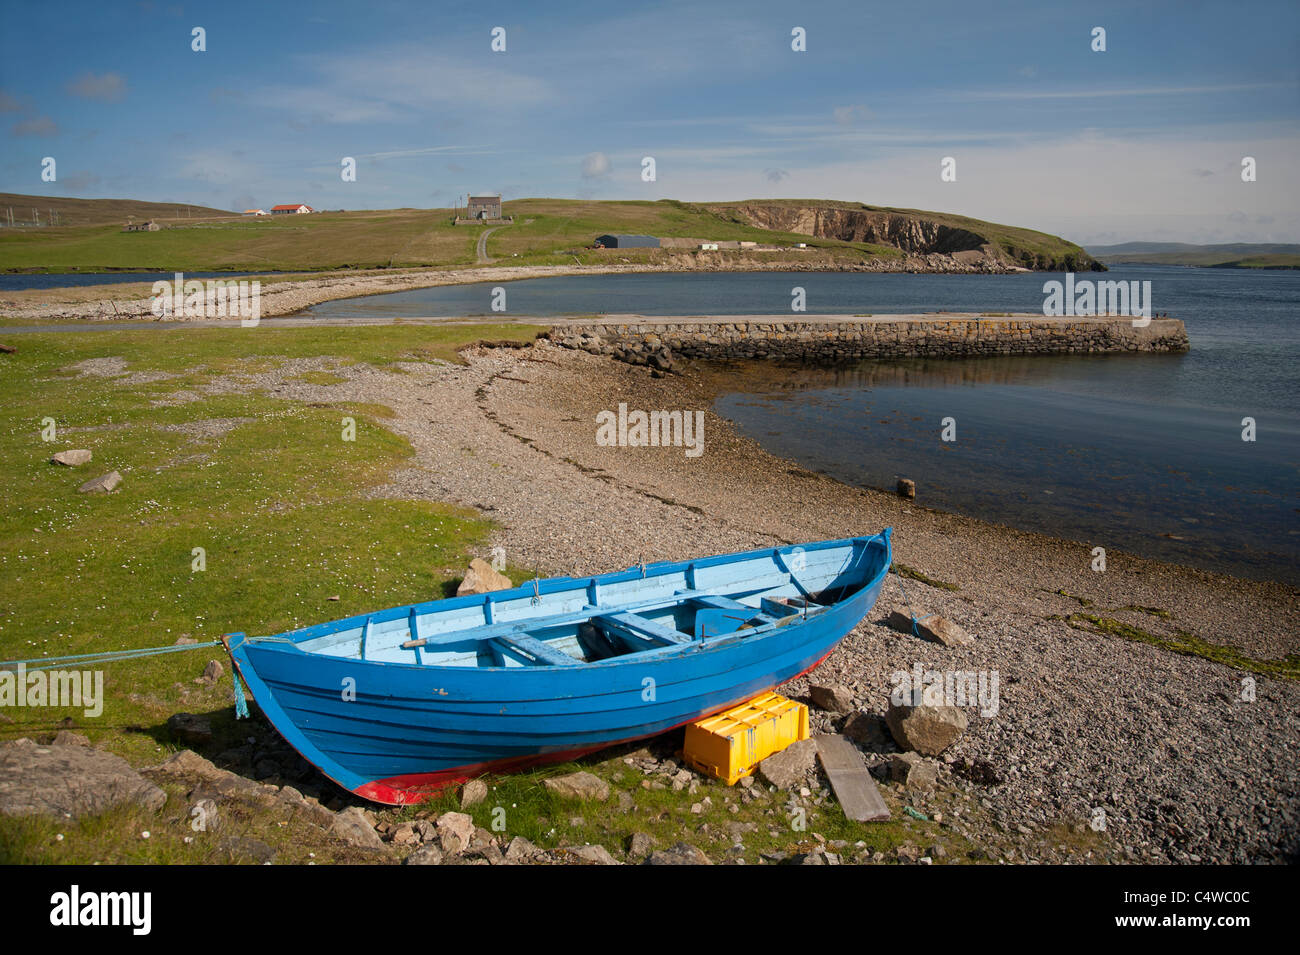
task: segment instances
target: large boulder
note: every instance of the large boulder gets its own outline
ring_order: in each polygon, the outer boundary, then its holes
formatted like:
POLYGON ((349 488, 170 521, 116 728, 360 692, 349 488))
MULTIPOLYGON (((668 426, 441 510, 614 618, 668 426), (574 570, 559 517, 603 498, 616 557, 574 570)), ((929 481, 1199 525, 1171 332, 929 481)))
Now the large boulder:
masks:
POLYGON ((479 558, 474 558, 470 563, 465 575, 457 590, 457 596, 469 594, 478 594, 506 589, 510 589, 513 585, 509 578, 493 569, 488 563, 479 558))
POLYGON ((161 810, 167 800, 165 791, 143 778, 120 756, 84 745, 40 746, 27 738, 0 744, 0 814, 11 816, 43 815, 64 818, 96 814, 121 805, 136 805, 155 812, 161 810))
POLYGON ((901 705, 891 700, 886 717, 886 723, 900 748, 932 756, 940 754, 955 742, 968 727, 967 717, 961 709, 952 706, 912 705, 901 705))

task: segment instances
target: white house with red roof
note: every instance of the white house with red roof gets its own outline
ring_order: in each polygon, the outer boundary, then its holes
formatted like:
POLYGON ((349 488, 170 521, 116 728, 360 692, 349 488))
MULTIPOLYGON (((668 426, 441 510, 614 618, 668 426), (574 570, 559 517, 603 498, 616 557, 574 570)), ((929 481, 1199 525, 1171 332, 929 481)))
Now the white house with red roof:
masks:
POLYGON ((314 211, 310 206, 303 204, 285 204, 272 206, 271 214, 306 214, 314 211))

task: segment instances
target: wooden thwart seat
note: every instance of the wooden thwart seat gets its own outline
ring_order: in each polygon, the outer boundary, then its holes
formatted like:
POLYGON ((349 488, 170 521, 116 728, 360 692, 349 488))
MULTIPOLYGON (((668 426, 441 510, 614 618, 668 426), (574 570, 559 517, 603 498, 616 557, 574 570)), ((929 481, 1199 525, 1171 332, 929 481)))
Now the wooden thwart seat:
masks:
POLYGON ((573 666, 583 662, 565 653, 555 649, 533 637, 521 633, 495 637, 490 641, 504 650, 515 650, 520 651, 542 663, 559 666, 573 666))
POLYGON ((620 612, 593 617, 593 622, 615 635, 623 638, 634 648, 643 647, 647 640, 662 645, 687 644, 691 642, 691 637, 677 630, 631 612, 620 612))

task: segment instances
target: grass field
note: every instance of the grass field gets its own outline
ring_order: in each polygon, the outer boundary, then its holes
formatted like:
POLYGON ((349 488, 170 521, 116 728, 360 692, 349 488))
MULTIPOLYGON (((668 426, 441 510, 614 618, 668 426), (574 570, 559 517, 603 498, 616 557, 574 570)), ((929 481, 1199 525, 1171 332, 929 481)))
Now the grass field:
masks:
MULTIPOLYGON (((355 268, 441 267, 473 264, 481 226, 453 226, 451 209, 401 209, 260 217, 163 218, 161 231, 124 233, 117 219, 82 225, 0 230, 0 271, 99 271, 117 269, 204 271, 310 271, 355 268)), ((504 264, 572 264, 576 254, 584 264, 615 260, 669 261, 672 250, 585 250, 600 233, 646 233, 658 236, 722 241, 748 240, 770 245, 808 244, 806 257, 834 265, 902 255, 898 248, 772 231, 734 220, 725 204, 692 204, 675 201, 592 201, 522 198, 505 203, 505 211, 516 221, 493 232, 488 242, 488 255, 504 264)), ((1024 264, 1060 262, 1083 251, 1070 243, 1041 233, 936 213, 889 210, 932 219, 982 234, 1024 264)), ((773 253, 746 253, 761 262, 773 253)), ((826 203, 833 206, 865 207, 856 204, 826 203)))

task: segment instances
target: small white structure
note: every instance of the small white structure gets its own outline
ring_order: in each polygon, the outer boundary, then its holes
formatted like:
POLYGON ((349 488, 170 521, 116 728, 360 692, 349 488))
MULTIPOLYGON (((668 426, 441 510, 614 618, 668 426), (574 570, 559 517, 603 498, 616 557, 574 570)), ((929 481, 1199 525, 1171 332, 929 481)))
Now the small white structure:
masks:
POLYGON ((264 209, 247 209, 242 212, 242 215, 249 216, 264 216, 268 214, 264 209))
POLYGON ((285 204, 273 206, 271 212, 273 214, 307 214, 314 211, 310 206, 303 204, 285 204))
POLYGON ((716 251, 720 248, 717 242, 707 242, 699 244, 699 249, 702 251, 716 251))

